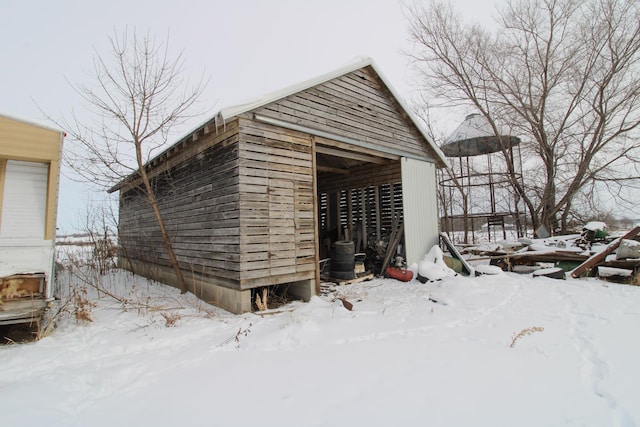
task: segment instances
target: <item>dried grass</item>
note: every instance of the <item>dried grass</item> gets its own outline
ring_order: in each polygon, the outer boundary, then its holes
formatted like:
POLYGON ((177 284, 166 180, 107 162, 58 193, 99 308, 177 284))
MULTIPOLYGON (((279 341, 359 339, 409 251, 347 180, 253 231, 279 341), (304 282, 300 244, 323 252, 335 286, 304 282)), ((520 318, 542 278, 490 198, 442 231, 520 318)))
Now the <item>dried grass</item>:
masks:
POLYGON ((537 326, 533 326, 535 327, 531 327, 523 329, 518 333, 513 336, 511 342, 510 347, 513 348, 518 340, 526 336, 539 332, 543 332, 545 328, 537 326))
POLYGON ((165 326, 168 327, 172 327, 176 326, 178 319, 179 321, 182 317, 180 314, 175 312, 171 313, 167 313, 163 312, 164 313, 160 313, 165 320, 165 326))
POLYGON ((258 310, 259 311, 264 311, 268 309, 268 290, 265 286, 264 288, 262 288, 261 292, 256 292, 255 299, 255 303, 258 310))
POLYGON ((251 331, 252 323, 248 323, 250 324, 245 328, 240 327, 235 335, 232 336, 228 338, 219 344, 218 343, 218 347, 222 347, 227 344, 231 342, 235 341, 235 345, 237 350, 240 346, 240 339, 242 336, 247 337, 251 331))
POLYGON ((72 295, 71 299, 73 307, 72 311, 77 321, 82 322, 93 322, 91 315, 92 310, 98 305, 95 301, 91 301, 87 298, 88 293, 86 288, 72 287, 72 295))

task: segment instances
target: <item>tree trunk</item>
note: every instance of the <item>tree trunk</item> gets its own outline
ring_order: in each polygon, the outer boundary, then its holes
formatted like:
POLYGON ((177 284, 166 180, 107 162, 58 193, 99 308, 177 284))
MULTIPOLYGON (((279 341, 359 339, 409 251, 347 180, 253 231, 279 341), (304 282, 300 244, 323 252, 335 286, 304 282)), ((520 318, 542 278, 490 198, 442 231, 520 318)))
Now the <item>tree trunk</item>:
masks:
POLYGON ((571 203, 567 202, 561 217, 561 228, 560 232, 563 234, 567 232, 568 230, 568 220, 569 214, 571 210, 571 203))
POLYGON ((136 144, 136 153, 138 157, 138 161, 139 171, 144 185, 148 200, 152 208, 162 235, 163 240, 169 257, 170 263, 175 273, 179 288, 182 294, 187 293, 187 287, 185 281, 172 245, 171 239, 167 231, 159 208, 155 196, 151 187, 150 182, 142 161, 141 149, 139 144, 136 144))

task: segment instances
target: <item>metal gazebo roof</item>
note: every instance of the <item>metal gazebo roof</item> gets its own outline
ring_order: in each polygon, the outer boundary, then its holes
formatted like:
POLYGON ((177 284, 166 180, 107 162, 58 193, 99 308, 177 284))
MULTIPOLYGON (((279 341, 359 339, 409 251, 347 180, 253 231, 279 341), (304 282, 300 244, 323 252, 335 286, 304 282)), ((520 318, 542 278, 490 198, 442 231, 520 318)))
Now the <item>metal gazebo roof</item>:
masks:
POLYGON ((462 157, 475 156, 483 154, 488 154, 501 151, 503 148, 508 149, 521 143, 519 137, 504 135, 496 136, 488 121, 484 117, 479 114, 472 114, 467 116, 464 120, 440 148, 446 157, 462 157))

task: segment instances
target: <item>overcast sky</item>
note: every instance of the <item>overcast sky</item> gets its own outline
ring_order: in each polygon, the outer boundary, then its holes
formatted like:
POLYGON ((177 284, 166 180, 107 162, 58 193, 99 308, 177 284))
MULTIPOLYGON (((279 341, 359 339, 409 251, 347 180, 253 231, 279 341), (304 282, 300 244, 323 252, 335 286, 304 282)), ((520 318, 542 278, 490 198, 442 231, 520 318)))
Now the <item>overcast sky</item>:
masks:
MULTIPOLYGON (((95 51, 107 53, 108 37, 128 26, 142 32, 149 31, 162 39, 168 34, 170 46, 175 52, 183 51, 186 62, 184 71, 195 80, 203 74, 211 78, 203 100, 208 113, 185 125, 185 132, 201 123, 220 109, 334 70, 358 56, 371 57, 401 96, 408 99, 411 95, 411 74, 406 56, 401 52, 410 48, 402 3, 397 0, 232 0, 156 0, 152 1, 120 0, 103 1, 77 0, 35 1, 3 0, 3 22, 0 28, 0 41, 3 67, 0 82, 0 113, 50 126, 37 106, 54 118, 74 112, 81 118, 83 113, 70 84, 88 83, 95 51)), ((64 169, 59 201, 58 227, 60 232, 69 233, 77 230, 86 214, 85 206, 89 200, 99 200, 103 197, 68 179, 69 173, 64 169)), ((451 0, 469 19, 489 20, 500 0, 451 0)), ((443 128, 453 130, 467 112, 461 110, 457 116, 444 118, 443 128)))

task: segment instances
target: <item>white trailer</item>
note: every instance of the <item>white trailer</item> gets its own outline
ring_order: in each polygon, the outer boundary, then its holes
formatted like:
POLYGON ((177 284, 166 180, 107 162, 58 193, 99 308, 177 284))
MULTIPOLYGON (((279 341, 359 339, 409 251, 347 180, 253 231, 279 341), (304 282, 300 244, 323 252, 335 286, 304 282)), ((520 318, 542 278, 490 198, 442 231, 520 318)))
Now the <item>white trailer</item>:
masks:
POLYGON ((47 306, 53 299, 55 229, 61 152, 64 132, 5 116, 0 115, 0 325, 7 324, 39 321, 47 306))

